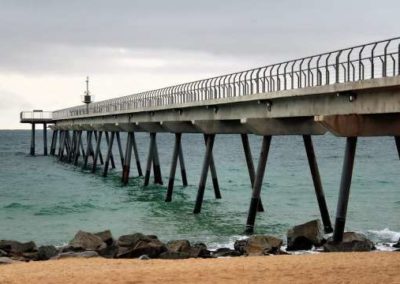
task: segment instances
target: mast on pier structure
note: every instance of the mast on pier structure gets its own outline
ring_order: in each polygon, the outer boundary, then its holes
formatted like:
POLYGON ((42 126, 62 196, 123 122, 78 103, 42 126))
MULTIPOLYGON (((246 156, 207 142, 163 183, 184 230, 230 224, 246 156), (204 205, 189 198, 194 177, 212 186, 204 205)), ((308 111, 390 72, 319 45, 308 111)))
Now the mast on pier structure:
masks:
POLYGON ((89 105, 92 101, 92 100, 89 89, 89 77, 87 76, 85 83, 86 81, 86 92, 85 90, 82 102, 86 104, 86 109, 88 114, 89 112, 89 105))

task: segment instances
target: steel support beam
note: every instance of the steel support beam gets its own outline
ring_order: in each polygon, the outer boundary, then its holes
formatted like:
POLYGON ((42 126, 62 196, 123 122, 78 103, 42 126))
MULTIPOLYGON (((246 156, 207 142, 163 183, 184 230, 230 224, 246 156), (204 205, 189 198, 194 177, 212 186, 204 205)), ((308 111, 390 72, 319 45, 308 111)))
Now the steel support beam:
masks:
MULTIPOLYGON (((248 170, 251 183, 251 188, 253 188, 254 184, 255 174, 255 170, 252 155, 250 146, 248 136, 247 134, 241 134, 241 138, 244 151, 245 155, 246 162, 248 170)), ((257 210, 259 211, 257 212, 264 212, 264 208, 261 199, 260 199, 257 210)))
POLYGON ((206 144, 206 150, 202 168, 200 179, 197 196, 196 199, 195 207, 193 213, 196 214, 200 213, 203 201, 204 193, 206 185, 207 177, 211 162, 212 158, 212 151, 214 143, 215 138, 215 134, 205 134, 206 144))
POLYGON ((108 149, 105 162, 103 174, 103 177, 106 177, 108 173, 109 164, 110 160, 113 161, 112 158, 112 148, 114 140, 115 132, 111 132, 111 136, 109 140, 108 138, 108 134, 106 131, 106 137, 108 145, 108 149))
POLYGON ((35 155, 35 123, 30 124, 32 125, 31 134, 31 142, 30 151, 30 155, 33 156, 35 155))
POLYGON ((332 226, 327 205, 319 171, 316 157, 311 136, 309 135, 303 135, 303 139, 308 160, 312 178, 316 195, 321 216, 324 227, 325 233, 329 233, 333 232, 332 226))
POLYGON ((346 142, 346 146, 343 165, 339 196, 337 207, 335 227, 333 237, 333 242, 340 242, 343 240, 343 236, 345 227, 347 211, 348 204, 350 192, 351 183, 355 157, 357 141, 357 137, 348 137, 346 142))
MULTIPOLYGON (((212 152, 211 154, 210 167, 210 169, 212 180, 214 190, 215 198, 217 199, 221 199, 221 194, 220 190, 219 185, 216 168, 212 152)), ((207 134, 204 134, 204 139, 206 144, 207 137, 207 134)), ((215 135, 214 133, 214 137, 215 139, 215 135)))
POLYGON ((178 156, 180 164, 181 174, 182 179, 182 183, 184 187, 188 186, 187 176, 185 164, 183 153, 182 146, 182 142, 181 142, 179 150, 179 156, 178 156))
POLYGON ((265 170, 268 157, 271 140, 271 136, 263 136, 262 146, 256 174, 255 176, 252 194, 248 216, 247 220, 245 234, 252 234, 254 231, 255 220, 258 207, 260 200, 261 191, 265 170))
POLYGON ((47 156, 48 155, 47 142, 47 125, 45 122, 43 125, 43 138, 44 152, 44 156, 47 156))
POLYGON ((97 160, 100 156, 101 154, 100 146, 101 148, 101 141, 103 132, 102 131, 98 131, 98 137, 95 132, 95 138, 97 143, 96 144, 96 149, 95 154, 93 159, 92 172, 93 173, 95 173, 96 172, 97 160))
POLYGON ((132 145, 132 133, 134 132, 128 132, 127 134, 127 138, 125 155, 123 168, 122 179, 123 184, 126 185, 128 184, 129 179, 130 165, 131 161, 132 145))
POLYGON ((179 156, 179 152, 181 147, 181 138, 182 134, 180 133, 176 133, 175 136, 175 141, 173 153, 170 172, 168 185, 166 198, 165 199, 166 202, 170 202, 172 199, 175 176, 177 165, 178 160, 179 156))

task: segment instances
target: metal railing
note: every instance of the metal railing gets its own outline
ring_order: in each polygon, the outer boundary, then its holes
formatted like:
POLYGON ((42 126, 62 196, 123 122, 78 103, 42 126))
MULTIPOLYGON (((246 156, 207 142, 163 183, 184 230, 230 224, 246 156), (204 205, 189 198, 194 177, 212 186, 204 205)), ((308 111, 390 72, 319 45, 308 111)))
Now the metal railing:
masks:
POLYGON ((27 120, 33 121, 36 120, 40 121, 47 120, 45 121, 54 119, 53 118, 53 112, 47 111, 35 110, 33 111, 22 111, 20 114, 20 121, 27 120))
POLYGON ((172 86, 90 104, 88 110, 85 105, 65 109, 53 112, 54 119, 63 119, 73 117, 111 113, 116 113, 139 109, 144 111, 148 108, 163 106, 177 107, 182 104, 208 100, 216 100, 226 98, 244 96, 260 93, 265 93, 348 82, 352 82, 369 79, 400 75, 400 37, 389 39, 324 53, 248 70, 172 86))

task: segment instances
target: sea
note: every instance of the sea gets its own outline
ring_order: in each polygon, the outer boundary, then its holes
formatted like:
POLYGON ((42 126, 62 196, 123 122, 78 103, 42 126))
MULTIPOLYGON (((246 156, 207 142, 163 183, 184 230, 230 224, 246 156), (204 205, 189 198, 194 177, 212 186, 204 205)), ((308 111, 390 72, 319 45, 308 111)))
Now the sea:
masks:
MULTIPOLYGON (((173 199, 170 203, 164 202, 171 162, 174 139, 174 134, 157 134, 157 140, 164 185, 143 186, 144 177, 139 177, 133 160, 130 180, 127 186, 121 185, 121 167, 117 147, 113 148, 116 166, 105 179, 100 165, 95 174, 81 168, 82 160, 78 167, 60 161, 55 157, 43 155, 42 130, 36 130, 36 157, 29 156, 30 130, 0 130, 0 239, 9 239, 21 241, 34 241, 39 245, 62 245, 70 241, 78 230, 94 232, 110 229, 115 237, 136 232, 158 235, 161 240, 185 239, 204 242, 211 248, 231 246, 234 241, 243 237, 251 195, 251 187, 240 136, 236 135, 217 135, 213 152, 223 199, 215 199, 210 176, 208 180, 201 214, 193 215, 193 211, 205 148, 203 136, 198 134, 184 134, 182 138, 183 148, 189 185, 183 188, 179 168, 177 169, 173 199)), ((383 249, 400 239, 400 161, 393 137, 360 138, 358 143, 346 225, 346 230, 364 233, 383 249)), ((302 136, 280 136, 272 139, 262 191, 262 200, 266 211, 257 215, 255 233, 273 235, 286 239, 286 231, 291 227, 320 217, 319 211, 304 147, 302 136)), ((346 139, 327 134, 313 139, 323 185, 332 222, 334 223, 346 139)), ((145 169, 149 144, 149 134, 137 132, 136 137, 142 168, 145 169)), ((261 136, 249 135, 255 166, 260 152, 261 136)), ((122 134, 122 144, 126 142, 126 134, 122 134)), ((51 130, 48 134, 50 146, 51 130)), ((102 145, 105 156, 106 145, 102 145)))

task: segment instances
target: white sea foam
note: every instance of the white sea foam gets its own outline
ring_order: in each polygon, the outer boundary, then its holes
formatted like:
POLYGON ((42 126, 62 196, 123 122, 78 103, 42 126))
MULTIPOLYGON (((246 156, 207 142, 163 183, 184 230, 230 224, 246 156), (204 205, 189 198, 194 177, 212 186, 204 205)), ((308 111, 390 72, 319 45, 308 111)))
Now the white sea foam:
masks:
POLYGON ((381 242, 395 242, 399 241, 400 237, 400 232, 392 231, 388 228, 386 228, 382 230, 368 230, 367 232, 373 236, 381 242))

